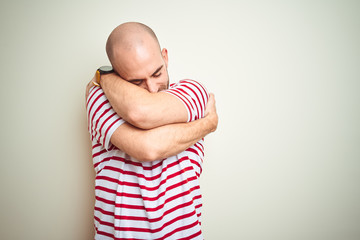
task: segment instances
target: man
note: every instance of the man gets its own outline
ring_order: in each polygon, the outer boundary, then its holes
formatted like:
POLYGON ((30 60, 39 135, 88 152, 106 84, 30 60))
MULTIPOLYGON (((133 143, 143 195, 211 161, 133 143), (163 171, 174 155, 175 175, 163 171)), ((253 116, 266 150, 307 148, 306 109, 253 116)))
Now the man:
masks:
POLYGON ((192 80, 183 80, 169 87, 169 79, 167 71, 168 57, 166 49, 161 50, 156 36, 151 29, 142 24, 132 22, 119 25, 109 36, 106 47, 107 53, 115 72, 101 76, 100 85, 95 87, 91 81, 87 88, 87 103, 88 124, 93 146, 93 162, 96 173, 95 192, 96 198, 94 216, 96 234, 94 239, 203 239, 201 231, 201 210, 202 206, 199 179, 203 158, 203 137, 209 133, 215 131, 217 126, 217 118, 214 96, 209 94, 201 84, 192 80))

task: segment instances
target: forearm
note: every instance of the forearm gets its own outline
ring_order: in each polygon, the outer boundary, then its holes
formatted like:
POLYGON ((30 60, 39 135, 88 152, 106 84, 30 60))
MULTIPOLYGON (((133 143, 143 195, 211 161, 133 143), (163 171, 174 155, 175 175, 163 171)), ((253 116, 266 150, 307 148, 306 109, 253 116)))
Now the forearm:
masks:
POLYGON ((147 141, 151 148, 155 149, 153 159, 159 159, 169 157, 177 154, 185 150, 210 133, 215 130, 206 118, 188 123, 183 123, 168 125, 166 125, 157 129, 151 130, 147 133, 148 137, 147 141))
MULTIPOLYGON (((136 128, 129 131, 129 135, 124 135, 124 130, 122 134, 118 136, 116 131, 111 139, 112 143, 131 156, 141 161, 150 161, 162 159, 175 155, 185 150, 194 144, 199 140, 216 129, 217 121, 216 124, 210 116, 188 123, 171 124, 148 130, 143 130, 136 128), (122 140, 126 138, 126 142, 122 140)), ((123 130, 132 126, 124 126, 123 130)))
POLYGON ((115 74, 107 74, 102 77, 101 85, 105 94, 114 110, 128 122, 137 127, 144 129, 149 129, 173 123, 186 122, 188 117, 186 109, 178 99, 165 92, 152 93, 142 88, 128 82, 124 80, 115 74))
POLYGON ((139 99, 146 99, 150 93, 144 89, 138 87, 124 80, 115 74, 108 74, 103 76, 102 77, 101 82, 101 86, 104 92, 112 107, 118 115, 122 116, 126 121, 135 126, 133 119, 132 113, 138 108, 140 104, 139 99))

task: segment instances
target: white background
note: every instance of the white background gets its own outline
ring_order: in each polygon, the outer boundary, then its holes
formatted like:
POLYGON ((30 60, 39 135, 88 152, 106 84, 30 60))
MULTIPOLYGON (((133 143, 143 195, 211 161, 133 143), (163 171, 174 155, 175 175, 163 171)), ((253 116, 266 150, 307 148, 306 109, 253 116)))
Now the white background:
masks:
POLYGON ((0 62, 1 70, 0 101, 1 107, 0 238, 6 240, 34 239, 85 240, 93 238, 94 171, 92 167, 91 146, 87 131, 84 101, 84 88, 98 66, 108 64, 105 52, 105 42, 112 29, 125 21, 140 21, 152 27, 157 34, 161 44, 169 50, 169 72, 172 82, 184 78, 192 78, 203 82, 209 90, 215 93, 220 120, 217 132, 206 138, 206 157, 201 183, 204 201, 202 230, 206 239, 283 240, 360 240, 360 1, 165 1, 39 1, 30 1, 0 1, 0 62))

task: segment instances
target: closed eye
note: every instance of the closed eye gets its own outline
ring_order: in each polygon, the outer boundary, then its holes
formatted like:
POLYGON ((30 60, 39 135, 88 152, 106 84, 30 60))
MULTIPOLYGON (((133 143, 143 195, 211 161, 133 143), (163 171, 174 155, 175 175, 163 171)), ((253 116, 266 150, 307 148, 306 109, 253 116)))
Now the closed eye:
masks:
POLYGON ((161 71, 164 65, 161 66, 157 69, 156 70, 152 75, 152 77, 155 77, 156 78, 160 76, 161 75, 161 71))
POLYGON ((161 76, 161 72, 155 75, 152 76, 156 78, 157 78, 161 76))
POLYGON ((138 79, 129 81, 131 83, 135 85, 142 85, 140 84, 144 81, 140 79, 138 79))

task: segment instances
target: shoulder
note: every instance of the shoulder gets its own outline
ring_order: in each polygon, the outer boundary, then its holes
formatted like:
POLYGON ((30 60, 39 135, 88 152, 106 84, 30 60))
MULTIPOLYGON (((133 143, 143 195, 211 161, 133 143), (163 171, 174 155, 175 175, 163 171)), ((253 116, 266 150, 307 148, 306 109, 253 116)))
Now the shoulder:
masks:
POLYGON ((208 98, 209 93, 204 85, 198 81, 190 79, 184 79, 172 84, 171 84, 169 89, 181 89, 186 92, 190 94, 201 95, 204 97, 208 98))
POLYGON ((180 86, 199 87, 202 88, 205 90, 206 90, 205 86, 201 83, 198 81, 191 79, 182 79, 175 83, 170 84, 170 88, 172 88, 180 86))
POLYGON ((89 94, 87 100, 86 106, 87 108, 91 108, 91 106, 97 102, 102 101, 106 101, 107 99, 102 89, 99 87, 94 86, 89 90, 89 94))
POLYGON ((205 109, 207 102, 209 98, 209 94, 207 90, 204 85, 197 81, 190 79, 185 79, 171 85, 170 87, 166 92, 172 94, 180 99, 185 104, 187 108, 190 113, 190 121, 203 117, 205 113, 205 109))

